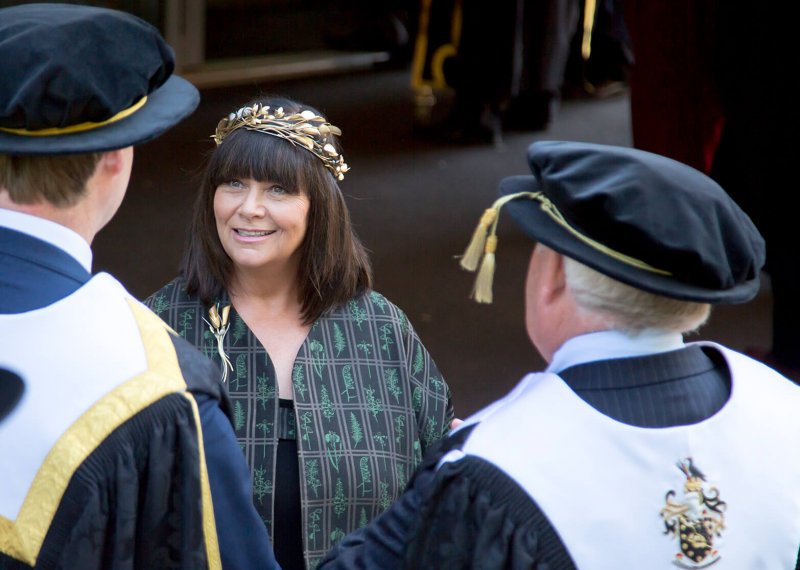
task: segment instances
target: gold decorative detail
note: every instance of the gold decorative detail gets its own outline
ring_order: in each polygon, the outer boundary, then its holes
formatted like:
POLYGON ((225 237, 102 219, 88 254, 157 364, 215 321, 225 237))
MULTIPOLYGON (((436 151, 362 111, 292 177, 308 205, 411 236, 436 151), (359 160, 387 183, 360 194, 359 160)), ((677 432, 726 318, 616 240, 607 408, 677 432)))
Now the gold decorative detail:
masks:
POLYGON ((586 236, 570 225, 550 199, 541 192, 521 192, 501 197, 493 203, 492 207, 485 211, 460 262, 461 268, 475 272, 483 252, 481 265, 471 297, 478 303, 491 303, 493 299, 492 290, 497 242, 496 230, 499 219, 500 209, 507 203, 520 197, 538 201, 543 212, 578 239, 601 253, 628 265, 657 274, 668 276, 673 275, 669 272, 652 266, 642 261, 614 250, 586 236))
POLYGON ((213 334, 217 342, 217 351, 222 361, 222 383, 227 381, 228 370, 233 371, 233 367, 231 362, 224 350, 223 341, 230 325, 229 321, 230 305, 223 306, 221 314, 219 311, 218 304, 213 304, 208 311, 210 322, 204 318, 203 319, 209 327, 210 332, 213 334))
POLYGON ((495 221, 500 211, 492 207, 485 210, 474 232, 471 240, 460 262, 461 267, 469 271, 475 271, 484 253, 487 236, 490 227, 495 221))
POLYGON ((505 196, 495 201, 491 207, 485 210, 473 235, 470 243, 460 261, 461 267, 469 271, 476 271, 480 262, 480 267, 471 296, 478 303, 492 303, 493 299, 492 286, 495 268, 495 253, 497 246, 496 228, 499 221, 500 210, 507 202, 532 193, 519 193, 505 196))
MULTIPOLYGON (((12 521, 0 515, 0 552, 31 567, 35 566, 43 543, 65 491, 74 474, 83 463, 112 432, 146 407, 173 393, 183 394, 193 403, 193 397, 186 392, 187 387, 170 337, 170 331, 163 321, 136 301, 128 302, 141 334, 147 361, 147 370, 122 383, 93 405, 62 435, 49 451, 34 479, 16 519, 12 521)), ((210 496, 210 488, 203 474, 206 470, 202 441, 199 441, 201 464, 202 504, 209 568, 221 568, 216 533, 209 534, 214 527, 213 505, 210 496)), ((197 433, 202 433, 199 417, 195 411, 194 417, 197 433)))
POLYGON ((412 66, 411 80, 412 88, 418 91, 425 89, 430 90, 443 90, 449 88, 444 73, 444 62, 449 58, 457 56, 460 42, 462 27, 462 0, 457 0, 453 3, 448 41, 433 50, 429 50, 429 45, 431 33, 431 0, 422 0, 419 16, 418 27, 418 32, 415 44, 412 66))
POLYGON ((722 556, 713 544, 726 528, 724 515, 727 509, 727 502, 720 500, 718 488, 706 484, 706 477, 697 467, 690 456, 675 464, 686 476, 681 497, 675 490, 667 491, 665 498, 665 506, 659 511, 666 529, 664 533, 678 540, 680 551, 675 554, 673 564, 682 568, 704 568, 716 562, 722 556))
POLYGON ((30 130, 22 128, 6 128, 0 127, 0 130, 14 134, 24 136, 52 136, 63 135, 92 130, 117 122, 131 115, 140 109, 147 102, 147 96, 145 96, 131 106, 123 110, 106 120, 99 122, 86 122, 65 127, 57 127, 34 130, 30 130))
POLYGON ((582 34, 581 51, 582 58, 584 61, 588 61, 591 55, 591 45, 593 29, 596 15, 596 0, 586 0, 584 6, 584 13, 582 34))
POLYGON ((624 254, 606 246, 601 243, 596 241, 581 233, 570 225, 561 213, 551 201, 540 192, 531 197, 541 202, 541 209, 551 217, 556 222, 567 230, 577 238, 596 250, 612 258, 634 267, 650 272, 667 276, 673 275, 668 271, 651 266, 645 262, 624 254))
POLYGON ((344 180, 344 174, 350 170, 343 157, 331 143, 331 136, 341 136, 341 130, 311 110, 305 110, 287 115, 281 107, 272 110, 270 106, 255 104, 251 107, 246 106, 224 118, 218 123, 215 133, 212 137, 218 146, 226 137, 239 128, 261 132, 284 139, 296 146, 309 151, 322 161, 325 167, 332 172, 336 180, 344 180))
POLYGON ((198 406, 196 401, 190 393, 184 391, 183 396, 188 400, 191 406, 198 435, 198 443, 200 462, 200 475, 201 497, 203 508, 202 516, 205 541, 205 547, 209 570, 222 570, 221 557, 211 490, 203 438, 202 425, 198 406))

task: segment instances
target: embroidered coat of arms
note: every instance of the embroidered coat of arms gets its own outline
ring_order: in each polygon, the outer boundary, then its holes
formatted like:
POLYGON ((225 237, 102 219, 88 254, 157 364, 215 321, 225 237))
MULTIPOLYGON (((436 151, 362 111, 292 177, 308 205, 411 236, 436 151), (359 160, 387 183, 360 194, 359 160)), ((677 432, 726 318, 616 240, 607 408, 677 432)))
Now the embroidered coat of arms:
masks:
POLYGON ((673 489, 667 492, 665 498, 665 506, 660 510, 666 529, 664 533, 678 540, 680 551, 676 553, 673 562, 681 568, 706 568, 720 559, 720 554, 714 546, 715 538, 720 537, 725 527, 724 515, 727 505, 719 496, 717 487, 707 485, 705 476, 693 462, 692 458, 688 457, 675 464, 685 476, 685 480, 681 497, 673 489))

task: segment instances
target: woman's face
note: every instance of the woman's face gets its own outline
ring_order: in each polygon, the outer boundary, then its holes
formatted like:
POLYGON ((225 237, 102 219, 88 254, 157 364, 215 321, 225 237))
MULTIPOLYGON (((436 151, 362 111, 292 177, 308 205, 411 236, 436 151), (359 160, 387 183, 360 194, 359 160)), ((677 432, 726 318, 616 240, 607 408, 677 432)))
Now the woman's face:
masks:
POLYGON ((309 207, 309 198, 304 191, 293 194, 275 182, 241 178, 222 183, 216 188, 213 204, 217 230, 222 246, 233 262, 235 271, 264 268, 268 266, 277 268, 298 258, 298 253, 306 232, 309 207))

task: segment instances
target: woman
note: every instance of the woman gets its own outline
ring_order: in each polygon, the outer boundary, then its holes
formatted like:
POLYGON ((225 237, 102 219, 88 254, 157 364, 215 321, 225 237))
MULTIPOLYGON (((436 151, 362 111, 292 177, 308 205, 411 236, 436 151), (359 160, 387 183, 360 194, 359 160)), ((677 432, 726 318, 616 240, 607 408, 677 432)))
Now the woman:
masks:
POLYGON ((287 99, 273 98, 252 102, 220 121, 214 136, 217 146, 207 165, 192 219, 190 242, 182 263, 181 275, 145 301, 179 333, 221 364, 232 402, 236 435, 252 469, 255 504, 271 533, 279 563, 284 569, 313 568, 336 540, 371 520, 399 496, 426 448, 446 434, 454 414, 449 389, 403 312, 371 288, 371 270, 367 254, 353 231, 344 199, 337 183, 348 170, 335 139, 341 132, 312 108, 287 99))

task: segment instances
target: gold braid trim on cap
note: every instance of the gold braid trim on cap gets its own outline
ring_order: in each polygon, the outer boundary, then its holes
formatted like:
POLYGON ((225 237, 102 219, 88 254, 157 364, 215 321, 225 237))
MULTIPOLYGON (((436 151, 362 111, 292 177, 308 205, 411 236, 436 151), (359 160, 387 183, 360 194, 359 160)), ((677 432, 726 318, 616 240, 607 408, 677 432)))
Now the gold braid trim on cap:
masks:
POLYGON ((325 167, 331 171, 336 179, 341 181, 350 169, 343 157, 329 141, 331 136, 341 136, 341 130, 311 110, 305 110, 287 115, 281 107, 272 110, 270 106, 255 104, 251 106, 246 106, 224 118, 218 123, 215 133, 212 137, 219 146, 226 137, 239 128, 261 132, 284 139, 296 146, 306 149, 322 161, 325 167))
POLYGON ((105 121, 97 122, 86 122, 65 127, 57 127, 34 130, 30 130, 22 128, 8 128, 0 127, 0 130, 14 134, 24 136, 54 136, 70 134, 92 130, 117 122, 131 115, 140 109, 147 102, 147 96, 145 96, 129 107, 117 113, 105 121))
POLYGON ((471 296, 477 303, 491 303, 493 299, 492 287, 495 265, 495 253, 497 246, 496 230, 499 219, 499 211, 506 203, 519 198, 526 198, 538 201, 542 210, 556 222, 578 239, 601 253, 616 260, 639 269, 666 276, 673 275, 669 271, 663 270, 612 249, 586 236, 570 225, 550 199, 541 192, 521 192, 504 196, 495 201, 491 207, 485 211, 460 262, 461 267, 469 271, 475 271, 481 258, 480 252, 483 252, 481 264, 471 296))

